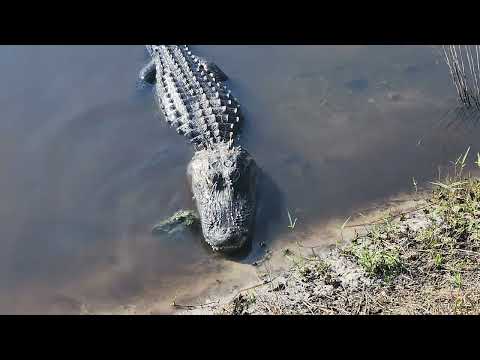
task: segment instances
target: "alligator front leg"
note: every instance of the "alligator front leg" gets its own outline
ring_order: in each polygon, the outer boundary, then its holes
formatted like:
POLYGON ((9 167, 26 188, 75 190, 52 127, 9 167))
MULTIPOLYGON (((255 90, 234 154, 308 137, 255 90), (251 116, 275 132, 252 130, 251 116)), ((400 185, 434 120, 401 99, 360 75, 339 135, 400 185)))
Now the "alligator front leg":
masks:
POLYGON ((139 76, 140 80, 152 85, 156 83, 156 64, 155 59, 152 59, 149 63, 144 66, 139 73, 139 76))

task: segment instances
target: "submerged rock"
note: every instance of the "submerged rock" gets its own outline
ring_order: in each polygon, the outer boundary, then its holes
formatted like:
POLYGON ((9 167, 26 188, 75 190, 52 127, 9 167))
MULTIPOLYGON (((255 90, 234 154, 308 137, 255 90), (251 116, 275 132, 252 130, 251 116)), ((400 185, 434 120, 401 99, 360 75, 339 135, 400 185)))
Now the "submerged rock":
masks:
POLYGON ((388 92, 387 94, 387 98, 392 101, 398 101, 402 99, 402 97, 399 93, 395 92, 388 92))
POLYGON ((188 228, 192 228, 199 225, 200 221, 197 213, 192 210, 179 210, 174 214, 170 217, 153 226, 152 231, 153 234, 158 234, 162 233, 171 235, 180 231, 184 231, 188 228))

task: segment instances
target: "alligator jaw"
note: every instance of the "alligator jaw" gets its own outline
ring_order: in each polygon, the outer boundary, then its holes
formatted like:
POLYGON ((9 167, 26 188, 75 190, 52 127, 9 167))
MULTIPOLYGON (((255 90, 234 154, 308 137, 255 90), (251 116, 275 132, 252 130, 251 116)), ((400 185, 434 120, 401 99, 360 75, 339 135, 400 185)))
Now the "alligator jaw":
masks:
MULTIPOLYGON (((212 240, 206 239, 206 242, 210 244, 211 248, 215 251, 225 253, 232 253, 240 250, 247 244, 248 240, 248 235, 239 235, 241 236, 232 239, 223 243, 219 246, 213 245, 214 244, 212 240)), ((218 241, 218 239, 215 240, 218 241)))

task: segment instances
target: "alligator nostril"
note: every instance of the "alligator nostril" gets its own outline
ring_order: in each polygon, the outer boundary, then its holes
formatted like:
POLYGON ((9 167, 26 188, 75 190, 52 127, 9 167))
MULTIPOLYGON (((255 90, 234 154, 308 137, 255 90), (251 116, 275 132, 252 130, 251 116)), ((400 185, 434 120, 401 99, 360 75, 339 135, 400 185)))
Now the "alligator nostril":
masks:
POLYGON ((217 187, 218 188, 223 188, 224 186, 225 181, 222 175, 217 173, 213 177, 213 182, 217 187))

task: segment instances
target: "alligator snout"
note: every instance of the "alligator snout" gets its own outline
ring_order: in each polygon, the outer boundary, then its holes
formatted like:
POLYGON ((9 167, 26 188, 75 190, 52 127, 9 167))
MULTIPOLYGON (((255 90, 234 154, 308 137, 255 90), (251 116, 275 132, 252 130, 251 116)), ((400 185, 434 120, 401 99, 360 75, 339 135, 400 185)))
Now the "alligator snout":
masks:
POLYGON ((239 232, 232 231, 227 228, 220 228, 212 232, 208 232, 204 235, 207 242, 211 245, 214 250, 218 251, 227 252, 239 250, 244 247, 248 240, 248 234, 239 232))

